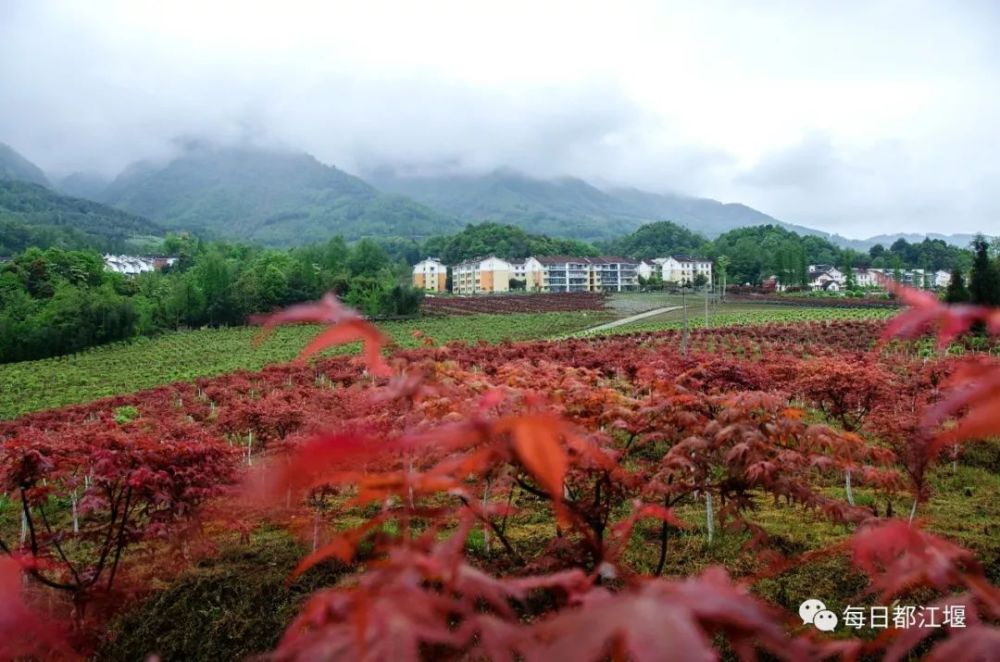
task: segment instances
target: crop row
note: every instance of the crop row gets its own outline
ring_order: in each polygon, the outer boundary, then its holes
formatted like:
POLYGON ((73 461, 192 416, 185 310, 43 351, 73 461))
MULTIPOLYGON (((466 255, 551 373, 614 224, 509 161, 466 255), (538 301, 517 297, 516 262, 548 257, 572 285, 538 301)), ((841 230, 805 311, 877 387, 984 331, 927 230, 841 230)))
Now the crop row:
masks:
POLYGON ((435 315, 465 315, 481 313, 489 314, 534 313, 568 311, 600 311, 605 309, 607 294, 592 292, 571 292, 569 293, 552 293, 469 296, 436 296, 424 297, 421 310, 424 314, 435 315))
MULTIPOLYGON (((10 418, 31 411, 85 401, 100 397, 133 392, 161 384, 241 370, 254 370, 293 359, 317 329, 313 327, 283 327, 261 344, 253 343, 258 330, 249 326, 170 333, 153 339, 140 339, 132 343, 97 347, 76 355, 0 366, 0 419, 10 418)), ((412 336, 419 331, 439 342, 457 341, 494 343, 505 339, 524 340, 557 336, 578 331, 603 321, 605 317, 599 312, 582 311, 540 314, 478 315, 455 318, 430 318, 381 324, 380 328, 400 347, 415 346, 421 342, 412 336)), ((334 349, 333 353, 347 353, 357 351, 354 345, 334 349)))
POLYGON ((755 294, 747 296, 731 296, 727 299, 733 302, 762 303, 786 306, 835 308, 860 308, 883 309, 896 311, 902 306, 898 300, 881 298, 866 297, 856 298, 846 297, 820 296, 812 297, 788 295, 766 295, 755 294))

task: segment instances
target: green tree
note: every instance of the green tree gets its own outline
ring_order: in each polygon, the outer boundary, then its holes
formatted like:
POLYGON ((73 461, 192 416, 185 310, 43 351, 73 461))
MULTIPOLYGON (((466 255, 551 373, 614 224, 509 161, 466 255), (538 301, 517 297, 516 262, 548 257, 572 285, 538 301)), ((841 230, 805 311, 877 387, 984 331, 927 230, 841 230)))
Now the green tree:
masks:
POLYGON ((988 242, 982 235, 978 235, 973 242, 973 248, 974 256, 969 286, 970 301, 975 304, 993 306, 1000 305, 1000 272, 990 258, 988 242))
POLYGON ((944 298, 947 303, 967 303, 970 299, 970 295, 968 290, 965 285, 961 270, 956 267, 951 273, 950 281, 946 289, 944 298))
POLYGON ((721 255, 716 258, 715 262, 716 272, 720 287, 721 296, 724 300, 726 291, 728 274, 728 269, 731 263, 730 258, 726 255, 721 255))
POLYGON ((848 291, 852 291, 857 289, 857 284, 852 264, 852 257, 850 251, 845 251, 843 255, 842 268, 845 278, 845 289, 848 291))
POLYGON ((362 239, 351 249, 347 264, 350 273, 355 276, 361 276, 372 277, 376 276, 389 265, 389 257, 377 243, 369 239, 362 239))

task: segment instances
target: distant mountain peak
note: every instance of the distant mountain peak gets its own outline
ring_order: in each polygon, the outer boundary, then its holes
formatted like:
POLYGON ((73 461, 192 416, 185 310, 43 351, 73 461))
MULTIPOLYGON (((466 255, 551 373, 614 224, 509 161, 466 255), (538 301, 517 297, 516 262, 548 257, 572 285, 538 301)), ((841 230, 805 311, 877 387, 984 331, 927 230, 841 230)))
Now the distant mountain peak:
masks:
POLYGON ((421 238, 462 228, 460 221, 404 198, 383 194, 366 182, 303 152, 279 148, 264 148, 247 144, 229 145, 198 144, 164 164, 142 164, 129 167, 106 189, 104 202, 150 218, 169 227, 207 230, 214 234, 278 245, 313 243, 339 234, 348 239, 390 235, 421 238))
POLYGON ((49 181, 42 170, 7 144, 0 142, 0 180, 6 180, 27 182, 49 187, 49 181))

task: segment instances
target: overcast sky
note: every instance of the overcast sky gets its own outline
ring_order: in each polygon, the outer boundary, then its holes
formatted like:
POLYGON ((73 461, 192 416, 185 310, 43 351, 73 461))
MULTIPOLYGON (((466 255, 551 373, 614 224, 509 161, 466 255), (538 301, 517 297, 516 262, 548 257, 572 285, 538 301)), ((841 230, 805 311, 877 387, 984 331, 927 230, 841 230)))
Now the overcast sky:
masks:
POLYGON ((396 2, 151 0, 0 0, 0 138, 50 172, 99 171, 111 176, 133 160, 168 158, 182 137, 251 142, 303 150, 353 173, 388 162, 429 170, 484 171, 503 165, 541 176, 574 175, 602 184, 620 184, 742 202, 781 219, 855 237, 898 231, 939 232, 1000 232, 1000 2, 886 1, 627 2, 461 1, 396 2))

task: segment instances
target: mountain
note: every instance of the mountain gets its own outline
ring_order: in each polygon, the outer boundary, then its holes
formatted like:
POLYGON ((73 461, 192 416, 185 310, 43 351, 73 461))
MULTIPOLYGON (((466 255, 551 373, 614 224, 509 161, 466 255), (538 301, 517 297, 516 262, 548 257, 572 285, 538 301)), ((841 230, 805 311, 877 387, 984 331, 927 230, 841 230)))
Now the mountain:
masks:
POLYGON ((76 172, 53 180, 55 190, 69 196, 96 200, 101 199, 110 184, 110 180, 100 175, 92 173, 76 172))
POLYGON ((416 239, 459 230, 465 225, 456 218, 397 195, 384 194, 362 180, 305 154, 248 148, 220 148, 197 146, 165 165, 134 164, 111 183, 101 196, 103 202, 152 219, 168 227, 207 230, 215 234, 275 245, 308 244, 341 234, 346 240, 393 235, 416 239))
POLYGON ((815 233, 807 228, 783 223, 765 214, 741 204, 725 204, 714 200, 652 193, 626 188, 602 190, 580 179, 568 177, 542 181, 504 168, 485 175, 411 176, 398 173, 390 167, 381 167, 365 175, 366 179, 382 190, 407 196, 419 202, 469 221, 489 220, 517 225, 533 232, 592 241, 613 239, 628 234, 644 224, 661 220, 671 220, 710 238, 737 227, 768 224, 779 225, 801 232, 815 233))
POLYGON ((28 182, 45 186, 49 183, 43 171, 6 144, 0 142, 0 180, 28 182))
POLYGON ((781 221, 755 209, 739 203, 723 203, 712 199, 691 197, 671 194, 661 194, 651 193, 632 188, 609 189, 608 194, 630 205, 634 212, 647 217, 670 220, 708 237, 714 237, 728 231, 742 227, 768 225, 780 226, 800 234, 813 235, 823 235, 821 231, 781 221))
POLYGON ((146 243, 164 235, 164 230, 146 219, 91 201, 58 194, 41 185, 20 181, 0 180, 0 256, 24 250, 27 246, 78 248, 86 247, 117 252, 124 251, 138 243, 146 243))

